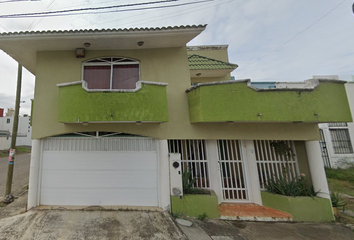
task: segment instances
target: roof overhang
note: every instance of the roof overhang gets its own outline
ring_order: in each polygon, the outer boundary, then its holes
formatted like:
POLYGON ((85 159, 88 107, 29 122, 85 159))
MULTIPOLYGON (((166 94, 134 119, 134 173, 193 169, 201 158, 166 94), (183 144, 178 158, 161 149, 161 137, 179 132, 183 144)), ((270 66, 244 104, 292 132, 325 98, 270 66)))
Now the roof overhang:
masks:
POLYGON ((204 25, 182 26, 174 27, 152 28, 117 29, 97 30, 81 30, 59 31, 46 31, 26 32, 0 33, 0 49, 12 57, 32 73, 35 74, 36 70, 36 53, 39 51, 55 51, 74 50, 77 48, 85 48, 84 43, 90 43, 89 50, 134 49, 161 48, 181 47, 184 46, 191 40, 201 33, 207 27, 204 25), (137 46, 140 41, 145 43, 141 46, 137 46))

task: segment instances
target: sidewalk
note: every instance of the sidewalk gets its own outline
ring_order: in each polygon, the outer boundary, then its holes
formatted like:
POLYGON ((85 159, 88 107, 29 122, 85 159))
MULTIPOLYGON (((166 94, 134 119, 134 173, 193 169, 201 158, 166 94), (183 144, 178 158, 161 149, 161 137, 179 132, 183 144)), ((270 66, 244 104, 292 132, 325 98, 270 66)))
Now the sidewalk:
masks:
POLYGON ((191 227, 182 226, 174 222, 168 213, 164 212, 132 211, 100 211, 36 210, 37 209, 26 212, 27 196, 27 189, 22 192, 16 193, 15 196, 19 196, 14 202, 5 207, 0 208, 0 236, 4 238, 4 233, 8 234, 6 239, 14 239, 10 233, 14 232, 22 239, 47 239, 54 236, 58 239, 76 239, 73 237, 85 237, 81 239, 94 239, 95 235, 101 237, 100 239, 121 239, 122 236, 131 237, 127 239, 186 239, 183 233, 191 240, 207 240, 211 239, 216 240, 293 240, 297 239, 310 240, 354 240, 354 232, 341 224, 287 223, 275 222, 277 223, 259 222, 233 221, 214 219, 208 219, 204 221, 193 219, 189 219, 192 223, 191 227), (26 237, 22 237, 21 233, 26 233, 26 237), (86 234, 87 231, 91 232, 91 236, 86 234), (92 227, 98 232, 92 232, 92 227), (10 222, 17 222, 12 226, 10 222), (73 235, 66 235, 69 233, 73 235))

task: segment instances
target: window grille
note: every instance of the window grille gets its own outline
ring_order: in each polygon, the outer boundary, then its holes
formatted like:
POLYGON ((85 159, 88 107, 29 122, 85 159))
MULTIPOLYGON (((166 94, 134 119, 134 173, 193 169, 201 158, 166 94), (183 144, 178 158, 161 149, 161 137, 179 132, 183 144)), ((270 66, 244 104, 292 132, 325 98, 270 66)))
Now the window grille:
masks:
POLYGON ((207 189, 210 188, 209 177, 209 169, 207 157, 206 152, 206 145, 204 140, 168 140, 168 145, 169 153, 181 153, 181 166, 182 172, 191 171, 191 177, 196 179, 194 186, 196 188, 203 188, 207 189))
POLYGON ((283 156, 276 153, 274 149, 271 145, 272 142, 278 142, 280 141, 258 140, 254 140, 255 152, 258 172, 260 184, 261 189, 265 190, 268 179, 275 179, 286 175, 290 180, 299 176, 298 162, 297 160, 295 148, 293 141, 285 141, 287 145, 292 151, 295 155, 290 157, 283 156))
POLYGON ((328 123, 328 127, 347 127, 348 126, 346 122, 341 122, 343 123, 328 123))
POLYGON ((136 84, 139 80, 139 63, 138 61, 126 58, 109 58, 99 58, 87 61, 83 63, 83 78, 87 83, 87 89, 136 89, 136 84))
POLYGON ((333 148, 335 154, 348 154, 353 153, 353 149, 349 133, 348 129, 336 129, 330 128, 332 129, 329 129, 331 136, 333 148))
POLYGON ((223 198, 224 200, 249 201, 249 195, 247 186, 246 175, 241 145, 239 140, 217 140, 218 148, 221 178, 223 198))
POLYGON ((324 130, 320 129, 320 133, 321 139, 319 143, 320 143, 320 145, 322 156, 324 162, 324 166, 328 168, 331 168, 331 165, 330 160, 328 155, 327 146, 323 131, 324 130))

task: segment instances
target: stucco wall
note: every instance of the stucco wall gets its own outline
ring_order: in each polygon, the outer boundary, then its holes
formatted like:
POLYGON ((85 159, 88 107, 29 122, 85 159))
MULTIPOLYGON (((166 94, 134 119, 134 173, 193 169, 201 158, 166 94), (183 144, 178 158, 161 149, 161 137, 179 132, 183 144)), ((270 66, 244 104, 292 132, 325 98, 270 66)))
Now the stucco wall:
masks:
POLYGON ((301 173, 305 174, 305 179, 311 183, 312 183, 312 180, 310 171, 308 163, 307 153, 306 151, 305 142, 301 141, 296 141, 294 142, 295 146, 298 162, 300 174, 301 173))
MULTIPOLYGON (((189 117, 188 100, 185 91, 191 84, 190 80, 186 47, 179 48, 157 49, 129 50, 105 51, 86 51, 86 58, 75 58, 75 51, 60 51, 38 52, 37 59, 36 79, 33 114, 33 129, 32 138, 37 139, 62 134, 74 132, 99 131, 111 131, 122 132, 163 139, 266 139, 315 140, 319 138, 317 124, 267 123, 207 123, 191 124, 189 117), (167 89, 167 95, 169 122, 165 123, 145 123, 138 125, 131 123, 96 123, 85 126, 81 124, 66 124, 58 122, 58 97, 59 89, 56 85, 60 83, 72 82, 81 80, 81 65, 83 61, 105 56, 129 57, 140 61, 141 71, 141 80, 145 81, 162 82, 168 83, 167 89)), ((106 106, 97 104, 94 108, 101 108, 106 106)))

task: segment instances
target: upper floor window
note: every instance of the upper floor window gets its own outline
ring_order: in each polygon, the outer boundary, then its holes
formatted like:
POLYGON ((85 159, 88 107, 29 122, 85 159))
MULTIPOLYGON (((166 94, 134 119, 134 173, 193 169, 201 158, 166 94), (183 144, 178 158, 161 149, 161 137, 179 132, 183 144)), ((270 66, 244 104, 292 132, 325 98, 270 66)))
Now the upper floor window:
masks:
POLYGON ((10 122, 10 119, 7 119, 7 124, 11 123, 10 122))
POLYGON ((110 57, 106 58, 98 58, 83 63, 83 78, 87 83, 87 89, 136 89, 136 84, 139 80, 139 63, 138 61, 126 58, 119 58, 110 57))

